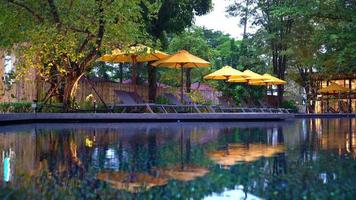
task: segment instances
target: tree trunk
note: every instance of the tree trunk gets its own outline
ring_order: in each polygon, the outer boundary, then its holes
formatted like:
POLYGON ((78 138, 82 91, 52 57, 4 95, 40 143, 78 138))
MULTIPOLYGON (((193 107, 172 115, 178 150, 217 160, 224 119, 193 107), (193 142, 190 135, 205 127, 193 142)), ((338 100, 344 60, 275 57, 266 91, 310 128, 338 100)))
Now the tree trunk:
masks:
POLYGON ((76 92, 77 87, 80 79, 81 79, 84 74, 85 73, 78 74, 80 75, 74 74, 70 75, 66 78, 63 91, 63 111, 68 111, 69 108, 73 107, 74 100, 74 96, 76 92))
POLYGON ((186 92, 189 93, 191 92, 191 70, 192 69, 188 68, 186 70, 186 92))
POLYGON ((148 85, 149 89, 148 92, 149 102, 155 102, 157 90, 157 85, 156 83, 157 79, 156 72, 157 72, 156 68, 150 65, 152 63, 149 63, 148 66, 148 85))

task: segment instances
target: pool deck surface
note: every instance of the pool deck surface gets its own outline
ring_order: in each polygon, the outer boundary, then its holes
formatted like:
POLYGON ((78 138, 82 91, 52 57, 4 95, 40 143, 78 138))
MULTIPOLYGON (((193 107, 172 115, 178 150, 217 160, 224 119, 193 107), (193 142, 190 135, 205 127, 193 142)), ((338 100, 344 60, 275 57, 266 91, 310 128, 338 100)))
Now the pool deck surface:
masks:
POLYGON ((206 121, 276 121, 290 119, 294 118, 294 114, 282 113, 166 113, 162 114, 146 113, 7 113, 5 114, 0 114, 0 124, 34 123, 63 122, 175 122, 179 121, 183 122, 206 121))
POLYGON ((299 114, 295 114, 295 118, 354 118, 356 117, 356 113, 324 113, 314 114, 298 113, 299 114))

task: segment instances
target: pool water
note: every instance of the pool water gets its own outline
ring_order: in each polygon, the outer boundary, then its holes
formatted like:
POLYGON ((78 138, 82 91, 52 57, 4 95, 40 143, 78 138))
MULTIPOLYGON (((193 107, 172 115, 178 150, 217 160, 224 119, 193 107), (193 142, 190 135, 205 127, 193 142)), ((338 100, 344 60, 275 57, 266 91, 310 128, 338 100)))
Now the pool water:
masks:
POLYGON ((0 177, 0 199, 208 199, 352 199, 356 197, 356 119, 303 119, 281 122, 194 123, 114 123, 40 124, 0 126, 0 150, 1 154, 0 177))

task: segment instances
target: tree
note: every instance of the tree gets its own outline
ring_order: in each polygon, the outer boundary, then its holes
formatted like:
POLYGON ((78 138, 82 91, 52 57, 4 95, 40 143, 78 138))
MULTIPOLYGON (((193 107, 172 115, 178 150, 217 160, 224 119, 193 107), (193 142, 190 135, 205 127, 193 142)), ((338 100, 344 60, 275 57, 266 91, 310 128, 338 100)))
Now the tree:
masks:
POLYGON ((247 36, 247 25, 249 20, 251 16, 255 15, 257 7, 256 6, 256 0, 246 0, 243 2, 234 0, 227 8, 226 11, 230 16, 237 17, 237 16, 240 17, 240 23, 243 27, 243 38, 245 39, 247 36))
MULTIPOLYGON (((287 71, 297 72, 302 76, 299 80, 303 87, 311 87, 307 83, 310 79, 309 73, 314 69, 321 73, 327 73, 331 75, 337 73, 354 73, 356 69, 355 47, 356 35, 354 31, 355 27, 354 19, 355 15, 356 3, 351 0, 312 1, 302 0, 298 1, 282 0, 253 0, 249 1, 235 1, 227 8, 227 12, 232 16, 240 16, 242 20, 239 22, 245 24, 246 19, 252 21, 258 28, 257 33, 253 34, 251 38, 260 42, 259 49, 266 50, 263 54, 271 59, 272 72, 284 80, 287 71)), ((250 42, 244 39, 241 45, 240 63, 248 59, 245 47, 249 46, 250 42)), ((283 101, 283 86, 278 87, 279 103, 283 101)))
POLYGON ((20 65, 18 65, 18 74, 25 73, 29 67, 35 67, 42 79, 51 85, 46 97, 42 100, 46 101, 53 96, 58 96, 60 101, 62 101, 65 109, 72 105, 72 98, 79 80, 82 76, 90 70, 92 64, 104 48, 122 47, 139 41, 142 34, 142 26, 140 18, 139 0, 123 1, 116 0, 112 1, 102 0, 74 1, 56 0, 39 1, 31 0, 22 1, 14 0, 5 0, 0 5, 0 11, 2 15, 0 18, 0 30, 9 30, 0 34, 0 46, 8 48, 15 48, 19 55, 20 61, 20 65))
MULTIPOLYGON (((289 38, 291 31, 293 23, 293 18, 292 14, 293 10, 293 6, 297 3, 293 1, 275 0, 260 0, 255 3, 256 11, 253 20, 253 24, 259 25, 261 27, 258 33, 263 34, 269 47, 271 53, 273 73, 276 74, 279 78, 284 79, 287 66, 287 60, 288 56, 287 51, 289 47, 289 38)), ((244 15, 248 10, 248 6, 244 5, 243 3, 235 2, 235 7, 230 7, 229 12, 238 15, 244 15)), ((283 99, 284 86, 280 85, 278 88, 278 102, 280 106, 283 99)))
MULTIPOLYGON (((172 34, 182 32, 186 28, 191 26, 195 15, 203 15, 210 11, 212 4, 211 0, 149 0, 146 2, 142 2, 141 5, 143 11, 142 15, 145 22, 147 32, 149 33, 153 40, 155 44, 155 46, 159 46, 160 43, 165 49, 167 46, 167 34, 172 34), (153 13, 153 15, 149 15, 149 13, 153 13)), ((157 70, 153 67, 149 65, 148 68, 149 96, 149 101, 154 101, 156 96, 156 76, 157 70)))
MULTIPOLYGON (((206 60, 209 60, 210 56, 210 48, 207 43, 203 36, 202 30, 198 28, 191 28, 193 29, 189 29, 181 34, 175 36, 170 40, 170 44, 168 48, 168 52, 173 53, 178 51, 179 50, 186 50, 193 54, 206 60)), ((190 90, 192 79, 191 74, 191 70, 192 69, 189 68, 185 69, 186 79, 186 92, 190 92, 190 90)), ((194 70, 196 74, 194 76, 194 81, 201 81, 202 76, 203 78, 203 73, 204 69, 198 69, 194 70), (198 78, 198 80, 195 79, 198 78)))
POLYGON ((324 72, 329 74, 342 73, 356 73, 356 32, 355 34, 356 25, 355 21, 356 17, 356 2, 352 0, 333 0, 331 1, 313 1, 312 6, 305 7, 305 12, 308 13, 308 17, 314 22, 314 26, 317 31, 312 35, 313 39, 320 47, 316 53, 318 54, 318 65, 322 67, 324 72))

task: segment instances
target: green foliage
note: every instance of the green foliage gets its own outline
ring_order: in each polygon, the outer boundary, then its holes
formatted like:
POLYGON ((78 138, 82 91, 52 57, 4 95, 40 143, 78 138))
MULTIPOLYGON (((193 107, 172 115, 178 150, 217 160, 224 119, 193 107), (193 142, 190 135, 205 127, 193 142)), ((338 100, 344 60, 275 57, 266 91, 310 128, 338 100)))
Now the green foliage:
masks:
POLYGON ((156 100, 156 103, 159 104, 168 105, 172 103, 166 98, 167 97, 162 96, 158 96, 156 100))
POLYGON ((281 107, 286 109, 290 109, 294 112, 298 112, 298 108, 295 101, 291 100, 285 100, 284 102, 283 100, 281 107))
POLYGON ((210 11, 212 7, 212 0, 177 0, 173 1, 169 0, 146 0, 148 1, 141 4, 143 10, 142 14, 146 27, 147 32, 156 40, 159 39, 165 39, 165 34, 171 34, 178 33, 182 31, 186 28, 191 26, 193 21, 194 15, 203 15, 210 11), (151 12, 154 15, 150 15, 151 12))
POLYGON ((4 102, 0 103, 0 112, 7 113, 22 113, 33 112, 33 110, 31 106, 33 104, 30 102, 17 102, 13 103, 4 102))
POLYGON ((205 99, 202 95, 198 90, 195 90, 191 91, 191 92, 187 94, 194 103, 201 104, 207 104, 206 100, 205 99))
MULTIPOLYGON (((212 50, 206 41, 203 35, 202 29, 198 28, 191 28, 193 29, 188 29, 184 32, 180 34, 175 35, 170 39, 168 48, 166 52, 174 53, 180 50, 186 50, 193 54, 206 60, 212 60, 212 50)), ((160 78, 163 83, 173 84, 180 83, 179 77, 175 75, 180 74, 180 70, 170 70, 160 69, 160 78)), ((208 68, 194 68, 191 72, 191 80, 193 83, 202 81, 202 76, 208 72, 208 68)))
POLYGON ((0 42, 0 47, 5 48, 17 54, 17 68, 16 72, 18 77, 26 74, 30 68, 34 68, 38 71, 39 78, 51 84, 51 89, 56 88, 60 88, 56 92, 59 97, 58 100, 63 101, 65 106, 71 105, 71 101, 75 90, 74 84, 81 76, 89 71, 93 63, 100 54, 106 49, 112 49, 119 46, 127 46, 134 43, 142 41, 144 35, 143 26, 139 4, 143 1, 139 0, 121 1, 87 0, 89 1, 69 1, 63 0, 55 1, 51 0, 42 2, 31 0, 18 2, 20 1, 4 1, 0 6, 0 11, 3 15, 0 18, 0 30, 8 30, 1 33, 0 42))

